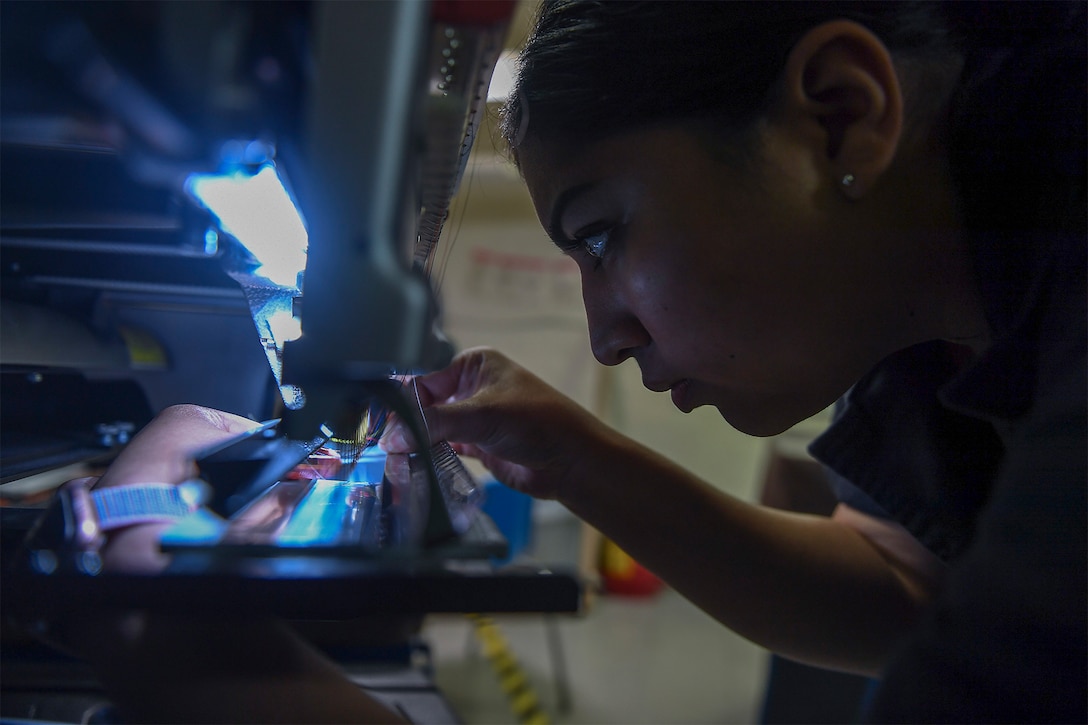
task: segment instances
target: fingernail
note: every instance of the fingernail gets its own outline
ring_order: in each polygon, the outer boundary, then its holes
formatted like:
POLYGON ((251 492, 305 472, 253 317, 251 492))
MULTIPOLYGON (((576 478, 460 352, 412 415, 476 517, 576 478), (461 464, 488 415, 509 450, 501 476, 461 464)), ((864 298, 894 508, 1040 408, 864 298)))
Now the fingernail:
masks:
POLYGON ((407 440, 402 428, 398 427, 386 431, 385 435, 379 440, 379 447, 384 451, 388 453, 397 453, 407 450, 407 440))

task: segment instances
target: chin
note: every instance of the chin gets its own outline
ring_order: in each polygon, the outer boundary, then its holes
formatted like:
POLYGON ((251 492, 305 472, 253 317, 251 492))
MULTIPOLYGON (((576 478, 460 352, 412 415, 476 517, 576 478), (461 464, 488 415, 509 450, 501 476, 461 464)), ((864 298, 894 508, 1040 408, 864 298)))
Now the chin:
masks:
POLYGON ((714 405, 719 413, 730 426, 743 433, 755 437, 771 437, 782 433, 808 417, 808 415, 800 417, 751 414, 745 414, 732 409, 727 410, 721 405, 714 405))

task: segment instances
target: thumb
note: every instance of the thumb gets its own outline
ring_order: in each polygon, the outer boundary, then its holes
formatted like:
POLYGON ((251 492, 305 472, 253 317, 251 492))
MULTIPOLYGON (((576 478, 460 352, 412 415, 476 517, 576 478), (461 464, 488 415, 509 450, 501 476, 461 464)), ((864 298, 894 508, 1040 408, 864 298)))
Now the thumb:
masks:
MULTIPOLYGON (((428 436, 430 442, 443 440, 465 443, 483 443, 487 441, 491 431, 478 407, 471 399, 444 404, 435 405, 423 409, 422 432, 428 436)), ((387 453, 407 453, 419 450, 421 442, 417 442, 411 426, 401 418, 391 418, 378 446, 387 453)))
MULTIPOLYGON (((474 348, 461 353, 444 369, 413 377, 404 381, 407 398, 412 398, 422 414, 424 427, 431 440, 452 439, 456 433, 457 440, 465 440, 458 419, 462 407, 473 408, 471 400, 478 390, 481 383, 480 371, 484 364, 490 351, 483 348, 474 348)), ((379 444, 380 448, 388 453, 407 453, 415 451, 419 447, 412 432, 412 426, 401 416, 391 416, 379 444)))

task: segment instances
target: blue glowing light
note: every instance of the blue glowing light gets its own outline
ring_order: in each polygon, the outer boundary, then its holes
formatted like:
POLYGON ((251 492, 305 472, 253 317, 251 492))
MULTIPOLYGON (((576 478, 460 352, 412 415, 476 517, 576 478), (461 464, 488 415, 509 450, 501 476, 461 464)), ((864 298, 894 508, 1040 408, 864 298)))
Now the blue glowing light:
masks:
POLYGON ((308 237, 303 220, 273 165, 265 165, 254 175, 239 170, 228 174, 193 174, 187 181, 188 191, 217 217, 223 230, 235 237, 262 265, 254 272, 283 287, 298 287, 298 276, 305 268, 308 237))

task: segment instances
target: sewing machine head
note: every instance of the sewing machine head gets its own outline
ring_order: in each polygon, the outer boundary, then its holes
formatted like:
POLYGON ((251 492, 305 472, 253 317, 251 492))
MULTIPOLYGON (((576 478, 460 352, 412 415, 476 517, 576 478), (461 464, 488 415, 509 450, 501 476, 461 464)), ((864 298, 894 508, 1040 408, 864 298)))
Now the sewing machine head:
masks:
MULTIPOLYGON (((258 498, 330 437, 343 440, 348 459, 373 442, 389 409, 414 417, 394 377, 444 366, 452 357, 427 272, 484 110, 491 75, 514 3, 437 0, 433 2, 187 2, 3 3, 0 27, 4 93, 0 142, 3 341, 0 345, 5 405, 2 483, 49 469, 74 478, 70 465, 107 458, 156 412, 175 402, 191 402, 278 422, 275 441, 245 440, 234 453, 205 457, 202 472, 217 488, 212 507, 224 520, 258 498)), ((461 468, 442 486, 436 475, 390 477, 385 493, 402 501, 398 528, 423 544, 450 538, 458 500, 449 496, 461 468)), ((424 475, 441 462, 424 452, 424 475)), ((351 480, 354 489, 383 482, 351 480)))
MULTIPOLYGON (((171 402, 190 401, 264 418, 280 413, 287 436, 305 439, 361 408, 371 382, 444 365, 453 352, 439 325, 439 306, 426 276, 481 116, 493 64, 500 52, 513 2, 427 2, 3 3, 2 222, 5 401, 28 398, 26 420, 42 418, 44 381, 63 370, 87 379, 136 381, 138 403, 122 422, 128 431, 171 402), (81 335, 88 339, 85 351, 57 354, 81 335), (251 319, 247 341, 239 330, 243 309, 251 319)), ((9 432, 27 422, 12 418, 9 432)))

